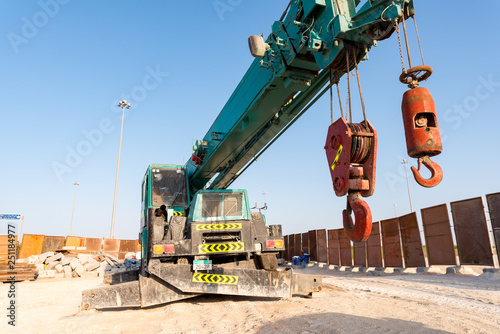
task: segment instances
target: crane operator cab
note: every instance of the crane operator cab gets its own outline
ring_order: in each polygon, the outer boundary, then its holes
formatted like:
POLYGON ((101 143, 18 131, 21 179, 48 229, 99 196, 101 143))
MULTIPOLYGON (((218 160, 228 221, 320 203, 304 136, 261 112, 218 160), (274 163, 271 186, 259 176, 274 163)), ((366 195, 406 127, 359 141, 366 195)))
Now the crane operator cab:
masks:
MULTIPOLYGON (((256 259, 261 259, 264 253, 268 253, 268 257, 274 265, 275 254, 284 249, 284 242, 280 225, 266 226, 264 218, 260 212, 251 213, 246 190, 236 189, 231 190, 225 189, 200 190, 190 199, 188 183, 185 166, 171 165, 151 165, 145 175, 142 187, 142 207, 140 237, 143 263, 149 263, 153 260, 172 263, 191 264, 202 264, 200 268, 209 268, 213 264, 219 264, 236 261, 248 261, 256 263, 255 267, 259 266, 256 259)), ((142 268, 145 274, 146 268, 142 268)))

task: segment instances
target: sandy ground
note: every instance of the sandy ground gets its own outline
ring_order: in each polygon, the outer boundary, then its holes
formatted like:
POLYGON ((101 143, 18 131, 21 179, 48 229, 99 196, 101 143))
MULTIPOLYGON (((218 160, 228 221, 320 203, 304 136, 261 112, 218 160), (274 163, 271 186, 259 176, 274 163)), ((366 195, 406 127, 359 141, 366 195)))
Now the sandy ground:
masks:
MULTIPOLYGON (((17 327, 8 326, 5 314, 0 317, 0 333, 216 333, 449 333, 500 333, 500 279, 494 275, 488 276, 429 274, 389 274, 385 276, 375 276, 354 272, 341 272, 315 267, 297 270, 304 273, 325 274, 323 291, 312 298, 295 297, 284 299, 271 299, 208 295, 147 309, 131 309, 108 311, 79 311, 81 291, 101 285, 101 278, 49 279, 18 283, 17 288, 18 300, 17 327)), ((0 286, 0 308, 6 315, 8 285, 4 284, 0 286)))

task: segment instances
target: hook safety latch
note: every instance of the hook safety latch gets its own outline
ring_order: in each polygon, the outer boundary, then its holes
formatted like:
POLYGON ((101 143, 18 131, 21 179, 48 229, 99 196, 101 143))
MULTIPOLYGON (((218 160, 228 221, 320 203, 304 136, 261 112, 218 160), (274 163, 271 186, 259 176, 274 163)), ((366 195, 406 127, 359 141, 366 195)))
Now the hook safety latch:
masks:
POLYGON ((433 187, 439 184, 443 177, 443 173, 441 167, 430 159, 429 156, 425 156, 422 158, 418 158, 418 169, 412 166, 411 170, 417 183, 422 186, 428 188, 433 187), (422 163, 428 168, 431 173, 431 177, 428 179, 423 178, 420 174, 421 165, 422 163))
POLYGON ((372 228, 372 216, 371 211, 368 205, 361 197, 360 192, 353 192, 348 195, 346 210, 343 210, 343 225, 347 236, 354 242, 363 242, 367 240, 370 235, 372 228), (352 211, 354 214, 355 222, 353 222, 351 215, 352 211))

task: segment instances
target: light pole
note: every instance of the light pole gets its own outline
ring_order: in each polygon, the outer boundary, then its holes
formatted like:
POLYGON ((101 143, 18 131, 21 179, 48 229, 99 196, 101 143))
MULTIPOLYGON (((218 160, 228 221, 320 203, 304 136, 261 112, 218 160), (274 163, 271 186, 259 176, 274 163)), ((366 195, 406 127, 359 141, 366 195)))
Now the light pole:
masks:
POLYGON ((413 211, 411 196, 409 183, 407 170, 407 166, 406 166, 409 162, 405 159, 403 159, 401 163, 402 164, 404 165, 405 172, 407 184, 409 199, 410 207, 412 213, 413 211))
POLYGON ((394 211, 395 219, 397 217, 396 206, 398 206, 394 203, 393 202, 394 211))
POLYGON ((115 184, 114 197, 113 203, 112 220, 111 225, 110 238, 113 239, 114 237, 114 231, 115 213, 116 203, 117 189, 119 172, 120 160, 121 150, 122 138, 123 130, 124 116, 124 112, 125 108, 128 109, 130 108, 130 104, 125 100, 123 100, 119 102, 117 106, 122 108, 122 119, 121 123, 120 140, 119 145, 118 160, 117 167, 115 184))
POLYGON ((76 192, 77 186, 80 184, 76 181, 72 184, 75 186, 74 191, 74 195, 73 204, 71 220, 69 235, 70 237, 72 233, 72 227, 74 214, 75 202, 76 196, 76 192))

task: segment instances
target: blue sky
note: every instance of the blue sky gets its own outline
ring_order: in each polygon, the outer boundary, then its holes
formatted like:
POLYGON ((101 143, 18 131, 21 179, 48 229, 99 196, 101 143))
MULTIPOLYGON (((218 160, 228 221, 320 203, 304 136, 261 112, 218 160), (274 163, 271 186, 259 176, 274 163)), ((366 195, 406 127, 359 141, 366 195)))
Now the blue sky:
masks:
MULTIPOLYGON (((29 1, 4 1, 0 2, 0 87, 1 91, 0 174, 0 213, 18 213, 25 216, 23 233, 68 235, 75 180, 79 182, 72 235, 94 237, 109 236, 120 129, 120 111, 115 102, 125 97, 132 105, 125 120, 116 213, 115 238, 136 238, 139 228, 141 179, 149 163, 183 164, 190 156, 193 140, 202 138, 253 60, 246 44, 250 34, 269 34, 273 22, 279 19, 287 1, 244 0, 231 2, 231 11, 217 13, 213 1, 29 1), (76 160, 71 152, 78 149, 86 154, 76 160), (70 166, 61 172, 60 165, 70 166)), ((444 143, 444 153, 432 159, 443 167, 444 179, 440 185, 432 189, 421 188, 410 178, 414 210, 426 207, 500 191, 500 179, 495 171, 500 162, 497 146, 499 135, 495 125, 499 124, 500 70, 496 58, 499 52, 497 14, 500 9, 499 1, 485 1, 481 7, 440 1, 417 0, 415 6, 426 63, 434 67, 434 75, 424 84, 434 96, 444 143)), ((328 96, 324 96, 231 186, 248 190, 251 202, 262 206, 266 192, 268 224, 283 224, 284 234, 296 233, 318 228, 340 228, 345 199, 334 195, 323 148, 330 119, 328 96)), ((407 88, 397 81, 401 71, 396 34, 371 50, 368 61, 359 66, 367 114, 379 133, 376 193, 368 200, 375 221, 393 217, 395 203, 398 215, 410 212, 404 169, 400 162, 404 158, 415 164, 407 155, 400 109, 402 95, 407 88)), ((414 63, 420 61, 411 19, 409 29, 414 63)), ((355 90, 353 96, 354 121, 361 121, 361 108, 355 90)))

